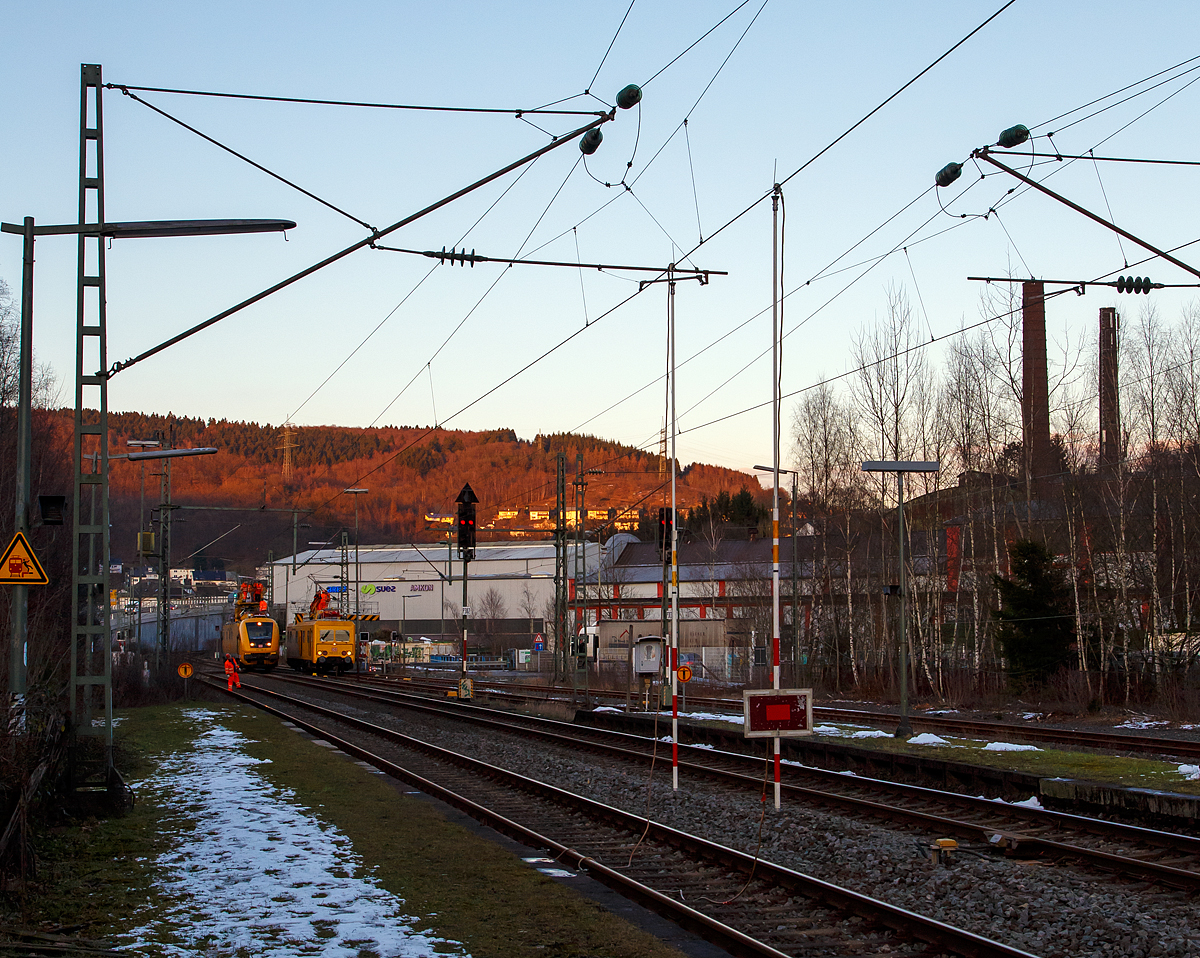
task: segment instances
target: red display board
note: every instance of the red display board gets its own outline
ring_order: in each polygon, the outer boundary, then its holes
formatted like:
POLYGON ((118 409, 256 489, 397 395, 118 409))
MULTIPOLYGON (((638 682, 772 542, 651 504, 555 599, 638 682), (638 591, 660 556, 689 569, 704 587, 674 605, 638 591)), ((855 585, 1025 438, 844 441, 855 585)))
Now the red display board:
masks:
POLYGON ((749 737, 792 737, 812 734, 812 693, 810 689, 744 690, 744 736, 749 737))

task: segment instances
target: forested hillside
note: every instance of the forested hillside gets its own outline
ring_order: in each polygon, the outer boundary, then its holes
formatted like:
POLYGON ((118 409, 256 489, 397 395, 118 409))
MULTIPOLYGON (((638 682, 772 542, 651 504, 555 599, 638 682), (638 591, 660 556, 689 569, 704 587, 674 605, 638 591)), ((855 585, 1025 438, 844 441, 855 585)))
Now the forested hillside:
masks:
MULTIPOLYGON (((595 437, 555 434, 521 439, 510 429, 469 432, 416 426, 361 429, 330 426, 303 426, 290 429, 292 475, 284 480, 284 429, 274 425, 116 412, 109 416, 112 454, 129 451, 128 440, 156 439, 176 447, 214 446, 218 455, 174 460, 171 471, 172 500, 176 505, 224 508, 175 510, 171 556, 178 565, 196 551, 195 561, 246 569, 264 560, 270 550, 277 556, 291 554, 293 535, 292 508, 302 510, 295 531, 299 548, 334 537, 341 528, 354 529, 356 499, 361 543, 428 541, 445 536, 446 525, 425 521, 426 514, 453 514, 459 489, 468 481, 478 496, 481 540, 521 535, 543 537, 545 532, 522 520, 530 510, 554 507, 557 457, 565 455, 567 507, 573 510, 577 455, 582 454, 584 470, 602 470, 586 477, 586 509, 647 510, 663 505, 668 474, 656 454, 595 437), (370 490, 357 497, 339 494, 349 486, 370 490), (507 518, 488 529, 502 511, 507 518)), ((160 501, 161 463, 114 462, 110 476, 114 558, 132 561, 144 469, 147 522, 160 501)), ((749 488, 758 497, 758 485, 748 473, 694 463, 680 470, 677 492, 681 510, 697 507, 705 500, 749 488)), ((69 429, 70 411, 59 412, 69 429)))

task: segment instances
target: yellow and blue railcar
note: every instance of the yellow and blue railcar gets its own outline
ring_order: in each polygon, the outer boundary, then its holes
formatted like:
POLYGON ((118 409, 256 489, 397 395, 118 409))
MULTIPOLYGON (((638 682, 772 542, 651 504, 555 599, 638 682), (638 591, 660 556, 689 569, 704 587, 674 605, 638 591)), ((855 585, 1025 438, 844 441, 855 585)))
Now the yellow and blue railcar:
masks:
POLYGON ((295 670, 308 673, 339 674, 353 670, 355 666, 355 622, 349 619, 317 617, 311 618, 298 613, 295 620, 287 626, 285 641, 285 655, 288 665, 295 670))
POLYGON ((242 669, 269 672, 278 665, 280 648, 280 629, 274 619, 256 614, 225 623, 222 629, 221 659, 227 654, 232 655, 242 669))
POLYGON ((280 630, 276 621, 268 614, 262 583, 244 583, 237 594, 232 620, 224 624, 221 632, 220 659, 231 654, 242 669, 269 672, 278 665, 280 650, 280 630))

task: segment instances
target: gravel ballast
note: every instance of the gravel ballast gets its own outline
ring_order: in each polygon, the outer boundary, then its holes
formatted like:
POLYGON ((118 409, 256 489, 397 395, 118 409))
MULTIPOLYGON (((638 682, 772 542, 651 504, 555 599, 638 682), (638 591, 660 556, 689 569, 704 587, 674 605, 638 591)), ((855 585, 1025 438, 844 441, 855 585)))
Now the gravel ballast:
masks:
MULTIPOLYGON (((765 803, 758 793, 734 792, 683 776, 678 793, 671 790, 670 743, 663 742, 651 785, 649 769, 632 770, 609 759, 546 744, 517 735, 500 734, 422 714, 349 704, 345 709, 352 715, 640 815, 648 814, 657 821, 762 858, 1047 958, 1097 956, 1108 958, 1151 958, 1200 955, 1200 912, 1191 893, 1157 887, 1086 871, 1063 864, 1008 860, 984 848, 964 845, 950 863, 932 864, 928 844, 942 835, 920 835, 787 803, 776 812, 768 785, 765 803)), ((323 695, 293 690, 289 694, 315 701, 327 701, 323 695)))

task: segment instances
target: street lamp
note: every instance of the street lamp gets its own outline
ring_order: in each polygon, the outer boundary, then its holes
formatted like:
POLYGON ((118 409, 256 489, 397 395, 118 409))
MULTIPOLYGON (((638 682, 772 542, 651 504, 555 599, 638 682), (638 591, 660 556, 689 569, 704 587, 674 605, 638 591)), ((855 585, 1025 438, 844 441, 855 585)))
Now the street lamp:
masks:
POLYGON ((912 733, 908 710, 906 619, 907 582, 904 555, 904 502, 903 479, 905 473, 937 473, 941 467, 939 461, 864 461, 861 469, 865 472, 896 472, 898 488, 898 539, 900 608, 898 629, 900 678, 900 722, 894 734, 898 738, 908 738, 912 733))
MULTIPOLYGON (((35 238, 40 235, 72 235, 80 237, 80 283, 84 282, 82 262, 84 237, 118 239, 282 231, 296 227, 291 220, 187 220, 65 224, 37 227, 33 217, 24 217, 22 224, 0 223, 0 231, 23 236, 23 262, 20 354, 19 359, 16 469, 16 532, 28 533, 32 451, 31 400, 35 238)), ((111 611, 108 603, 102 603, 99 624, 105 637, 104 667, 98 683, 87 667, 79 672, 78 649, 80 636, 89 638, 94 627, 90 583, 87 613, 80 616, 81 571, 77 563, 72 574, 72 622, 70 715, 77 719, 78 692, 83 691, 85 702, 91 703, 91 686, 101 686, 106 733, 106 767, 112 769, 111 656, 107 655, 111 637, 111 611)), ((103 418, 99 439, 98 484, 101 491, 99 522, 82 523, 78 508, 74 517, 76 548, 80 548, 81 524, 94 526, 84 533, 87 548, 98 561, 82 571, 88 578, 108 569, 107 420, 103 418), (96 550, 94 536, 100 536, 101 548, 96 550)), ((9 689, 18 711, 22 709, 27 687, 28 588, 20 584, 13 589, 9 676, 9 689)), ((95 328, 80 321, 77 338, 81 351, 82 336, 99 335, 104 359, 104 313, 95 328)), ((83 383, 77 372, 76 449, 82 448, 79 426, 83 383)), ((99 175, 93 180, 81 179, 81 220, 84 191, 101 188, 99 175)), ((98 378, 102 396, 101 409, 106 406, 105 370, 100 370, 98 378)), ((76 462, 75 498, 78 504, 80 462, 76 462)), ((84 303, 81 285, 78 303, 84 303)), ((101 278, 100 294, 102 303, 104 294, 101 278)), ((97 129, 84 132, 99 135, 97 129)), ((100 219, 103 210, 101 192, 100 219)))
MULTIPOLYGON (((791 533, 792 546, 791 551, 793 643, 793 670, 795 668, 799 647, 798 610, 798 597, 797 546, 796 540, 797 536, 796 514, 797 484, 798 471, 779 468, 778 472, 782 474, 788 474, 792 476, 791 492, 791 510, 792 514, 791 533)), ((756 465, 752 467, 758 471, 774 473, 774 467, 756 465)))
POLYGON ((355 505, 355 597, 354 610, 357 615, 359 609, 360 569, 359 552, 358 496, 366 493, 370 490, 363 488, 346 488, 344 492, 353 496, 355 505))
MULTIPOLYGON (((159 441, 133 440, 126 444, 139 447, 139 451, 107 457, 110 459, 142 462, 143 486, 142 494, 144 511, 144 463, 149 460, 168 460, 164 490, 164 498, 160 506, 160 533, 158 549, 160 571, 159 580, 158 631, 155 662, 157 668, 168 648, 170 629, 170 536, 171 516, 169 459, 215 454, 219 451, 216 447, 176 448, 149 448, 162 445, 159 441)), ((139 595, 138 617, 138 641, 140 650, 141 611, 139 595)), ((139 531, 138 553, 142 555, 141 531, 139 531)))
MULTIPOLYGON (((144 508, 145 490, 145 463, 142 459, 141 472, 141 483, 139 518, 139 526, 136 544, 136 551, 139 567, 143 567, 145 556, 143 537, 145 530, 144 508)), ((161 440, 127 440, 127 445, 136 448, 139 452, 149 448, 161 447, 161 440)), ((139 587, 138 602, 138 618, 136 635, 137 649, 141 650, 141 634, 142 616, 140 588, 139 587)))

